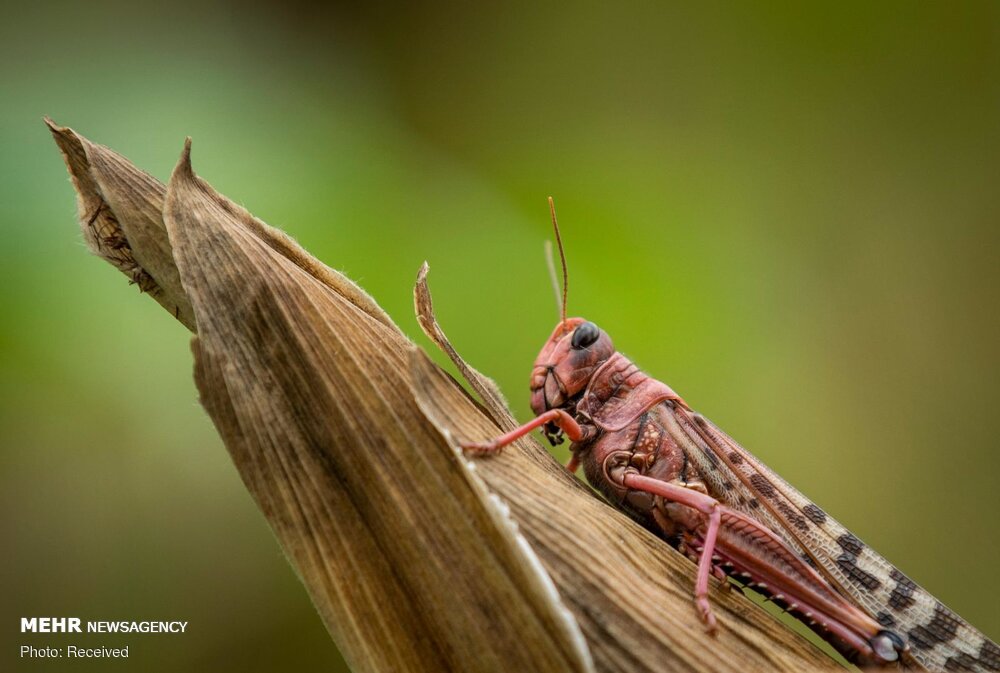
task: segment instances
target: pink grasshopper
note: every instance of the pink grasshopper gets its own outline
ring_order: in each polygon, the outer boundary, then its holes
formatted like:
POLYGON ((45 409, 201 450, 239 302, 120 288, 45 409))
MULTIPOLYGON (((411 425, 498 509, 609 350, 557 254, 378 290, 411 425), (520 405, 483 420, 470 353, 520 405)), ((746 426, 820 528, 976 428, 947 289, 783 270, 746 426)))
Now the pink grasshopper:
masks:
POLYGON ((567 467, 574 472, 582 465, 588 480, 612 503, 630 513, 698 563, 694 594, 696 610, 710 632, 717 628, 708 596, 710 574, 724 581, 730 576, 762 594, 811 627, 850 660, 862 665, 906 664, 936 670, 1000 671, 1000 648, 936 600, 769 469, 688 404, 667 385, 648 376, 614 347, 608 334, 584 318, 566 318, 566 264, 551 198, 550 206, 563 269, 561 319, 535 361, 531 377, 531 407, 537 417, 522 426, 487 443, 464 446, 473 453, 492 453, 540 427, 553 445, 570 438, 572 457, 567 467))

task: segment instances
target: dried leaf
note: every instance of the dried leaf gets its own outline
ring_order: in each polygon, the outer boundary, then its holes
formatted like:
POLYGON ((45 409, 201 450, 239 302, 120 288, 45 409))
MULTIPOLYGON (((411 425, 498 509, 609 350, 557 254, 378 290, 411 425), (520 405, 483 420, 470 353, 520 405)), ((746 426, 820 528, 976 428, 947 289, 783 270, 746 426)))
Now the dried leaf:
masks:
POLYGON ((91 251, 112 264, 143 291, 149 294, 184 325, 194 331, 194 320, 190 304, 184 295, 162 218, 162 210, 165 193, 165 186, 120 155, 77 134, 71 129, 59 126, 46 117, 46 122, 65 159, 77 196, 79 218, 84 239, 91 251))
POLYGON ((436 323, 423 268, 415 291, 418 319, 431 338, 446 351, 484 401, 485 409, 411 344, 366 293, 194 176, 187 146, 167 188, 108 149, 48 121, 68 164, 77 191, 84 234, 93 250, 137 282, 194 332, 195 377, 201 397, 240 473, 349 663, 356 671, 508 671, 801 670, 830 668, 830 660, 741 597, 712 592, 723 629, 716 640, 705 635, 690 602, 694 565, 609 506, 564 471, 535 440, 524 439, 499 457, 469 462, 455 447, 454 437, 483 439, 515 424, 496 386, 462 361, 436 323))
POLYGON ((356 305, 356 288, 341 277, 335 289, 313 276, 314 264, 298 264, 266 244, 250 217, 193 175, 186 151, 169 183, 164 215, 185 290, 194 308, 198 332, 195 347, 199 390, 250 490, 265 513, 346 657, 357 670, 586 670, 581 648, 552 625, 564 621, 504 522, 453 451, 420 413, 408 391, 405 354, 410 346, 396 330, 356 305))
POLYGON ((414 303, 417 320, 425 334, 449 357, 472 388, 482 399, 493 421, 506 432, 515 428, 518 424, 509 411, 506 401, 495 382, 484 376, 465 362, 453 347, 436 321, 434 314, 432 299, 426 279, 429 272, 429 265, 425 261, 419 270, 414 290, 414 303))

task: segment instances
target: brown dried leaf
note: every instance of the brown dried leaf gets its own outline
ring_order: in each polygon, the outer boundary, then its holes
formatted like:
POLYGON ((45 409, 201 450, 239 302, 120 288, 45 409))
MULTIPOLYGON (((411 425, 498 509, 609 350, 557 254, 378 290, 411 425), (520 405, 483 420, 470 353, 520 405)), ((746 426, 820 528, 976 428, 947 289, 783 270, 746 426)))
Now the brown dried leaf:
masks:
POLYGON ((46 122, 65 159, 77 195, 78 211, 83 237, 92 252, 106 260, 152 297, 189 329, 194 331, 194 321, 190 303, 185 298, 162 218, 165 186, 120 155, 77 134, 71 129, 59 126, 46 117, 46 122))
MULTIPOLYGON (((166 187, 159 181, 110 149, 90 141, 69 128, 59 126, 46 117, 46 122, 63 154, 77 193, 79 216, 84 239, 91 251, 115 266, 143 291, 148 293, 190 330, 195 331, 193 311, 183 289, 162 214, 166 187)), ((398 328, 370 296, 357 286, 310 255, 285 233, 267 225, 233 202, 223 199, 219 203, 270 247, 388 327, 398 332, 398 328)))
POLYGON ((604 503, 564 471, 537 442, 526 438, 497 458, 470 462, 455 450, 453 437, 482 439, 516 424, 494 384, 463 362, 435 322, 424 267, 415 293, 421 327, 447 352, 485 402, 486 410, 409 342, 363 290, 314 259, 288 238, 213 190, 192 172, 187 146, 167 188, 113 152, 48 121, 69 166, 78 194, 84 234, 92 249, 128 275, 194 332, 195 376, 205 406, 223 438, 235 464, 348 661, 356 671, 509 671, 800 670, 829 668, 830 661, 743 598, 713 593, 723 630, 716 640, 705 635, 690 603, 694 565, 604 503))
POLYGON ((419 411, 409 392, 405 354, 412 348, 395 327, 357 305, 360 291, 340 275, 315 276, 318 261, 291 259, 260 236, 262 225, 192 174, 187 150, 168 184, 164 215, 181 278, 197 319, 196 378, 205 407, 213 417, 249 490, 268 518, 338 644, 355 670, 587 670, 586 650, 566 626, 571 620, 545 587, 544 575, 463 463, 419 411))
POLYGON ((434 315, 432 298, 426 280, 429 270, 429 265, 425 261, 419 270, 414 290, 414 303, 417 320, 422 329, 431 341, 449 357, 472 388, 481 398, 494 422, 506 432, 517 427, 517 423, 509 411, 506 401, 495 382, 483 375, 464 361, 453 347, 437 323, 434 315))

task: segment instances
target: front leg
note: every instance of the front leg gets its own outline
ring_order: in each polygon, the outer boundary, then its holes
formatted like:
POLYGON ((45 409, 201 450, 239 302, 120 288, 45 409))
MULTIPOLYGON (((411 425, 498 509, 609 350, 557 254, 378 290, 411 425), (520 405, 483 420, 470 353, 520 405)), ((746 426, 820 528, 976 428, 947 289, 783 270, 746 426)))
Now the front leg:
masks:
POLYGON ((483 443, 461 443, 463 450, 473 455, 482 455, 496 453, 506 446, 536 429, 550 423, 557 425, 572 442, 582 442, 593 435, 594 430, 591 426, 583 427, 563 409, 552 409, 536 417, 527 423, 493 440, 483 443))

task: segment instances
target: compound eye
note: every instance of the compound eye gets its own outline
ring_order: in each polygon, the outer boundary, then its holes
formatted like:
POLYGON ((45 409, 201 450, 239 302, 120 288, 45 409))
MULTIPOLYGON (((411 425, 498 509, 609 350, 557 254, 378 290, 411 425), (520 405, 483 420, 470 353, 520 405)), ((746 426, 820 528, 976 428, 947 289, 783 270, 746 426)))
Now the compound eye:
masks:
POLYGON ((582 349, 588 347, 597 341, 600 335, 600 330, 593 322, 585 322, 578 326, 574 332, 571 343, 573 349, 582 349))

